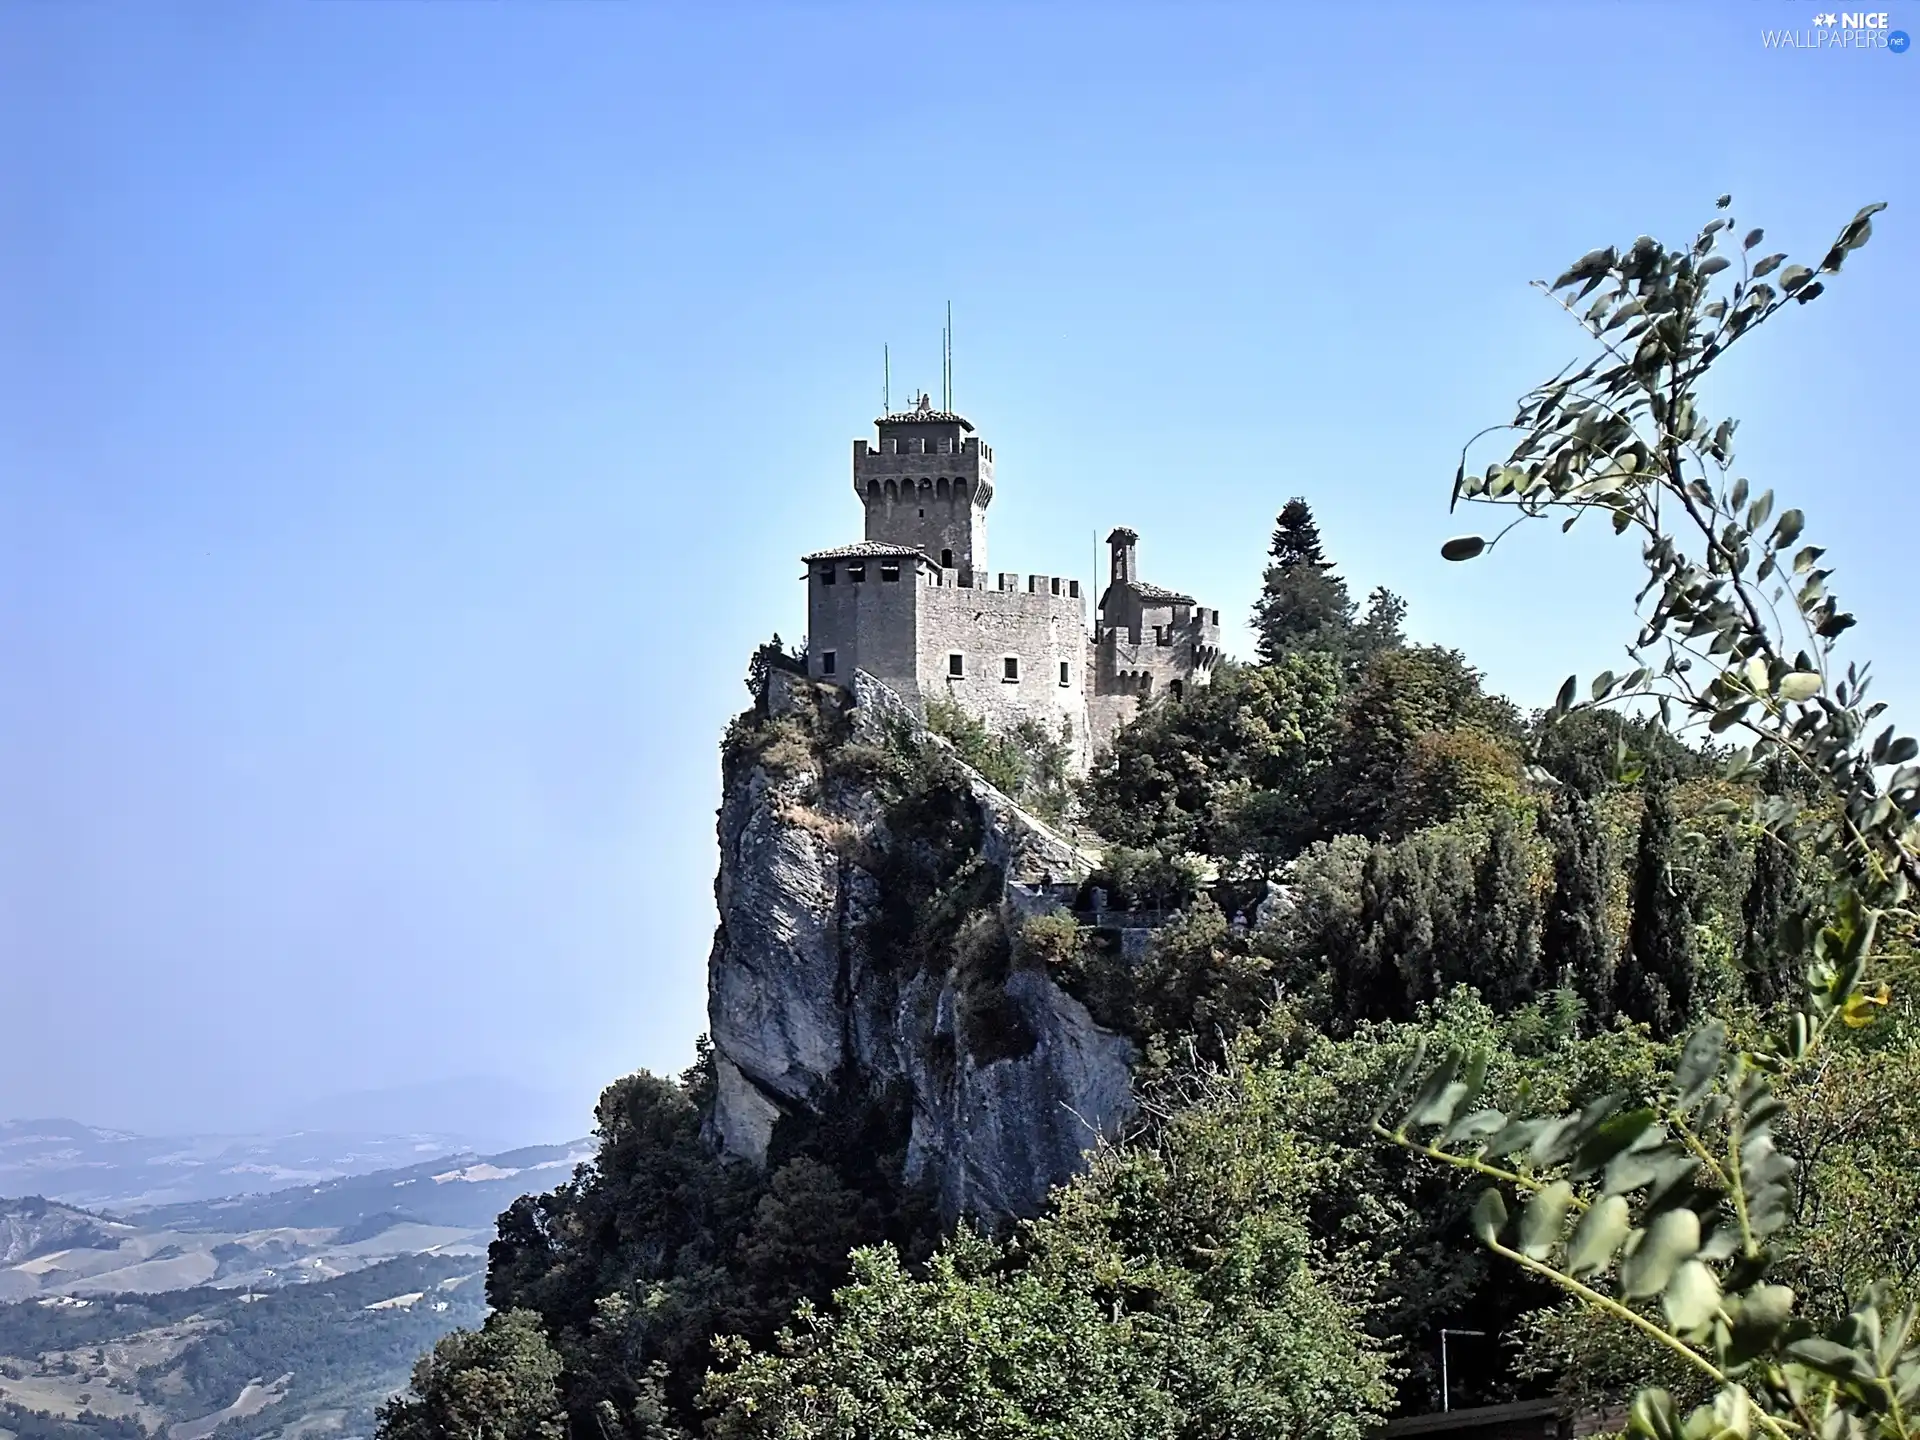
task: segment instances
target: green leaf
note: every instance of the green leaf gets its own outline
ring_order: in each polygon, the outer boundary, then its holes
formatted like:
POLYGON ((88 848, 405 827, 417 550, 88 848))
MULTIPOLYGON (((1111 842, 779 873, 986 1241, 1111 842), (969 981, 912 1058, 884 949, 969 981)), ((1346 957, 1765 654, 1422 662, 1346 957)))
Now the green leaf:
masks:
POLYGON ((1553 709, 1559 713, 1564 713, 1571 709, 1575 697, 1577 684, 1577 676, 1570 675, 1563 684, 1556 697, 1553 709))
POLYGON ((1795 671, 1784 676, 1780 683, 1778 692, 1781 699, 1790 702, 1803 702, 1818 694, 1823 686, 1823 679, 1817 672, 1795 671))
POLYGON ((1402 1062, 1395 1078, 1385 1092, 1371 1119, 1376 1123, 1380 1121, 1389 1107, 1403 1094, 1425 1061, 1428 1047, 1426 1037, 1418 1035, 1411 1050, 1402 1062))
POLYGON ((1750 250, 1764 239, 1764 231, 1760 228, 1754 228, 1745 237, 1742 244, 1742 250, 1750 250))
POLYGON ((1476 535, 1469 535, 1451 538, 1442 545, 1441 552, 1443 559, 1456 562, 1468 560, 1476 557, 1486 550, 1488 544, 1483 537, 1476 535))
POLYGON ((1804 528, 1804 513, 1798 509, 1790 509, 1783 513, 1776 525, 1772 541, 1775 548, 1783 549, 1792 545, 1804 528))
POLYGON ((1877 1379, 1872 1364, 1851 1348, 1823 1338, 1811 1337, 1794 1342, 1785 1352, 1792 1360, 1834 1378, 1872 1384, 1877 1379))
POLYGON ((1471 1214, 1471 1225, 1476 1236, 1484 1243, 1490 1246, 1496 1243, 1500 1233, 1507 1221, 1508 1213, 1502 1196, 1497 1188, 1489 1187, 1478 1198, 1471 1214))
POLYGON ((1652 1124, 1656 1113, 1650 1108, 1641 1108, 1611 1117, 1598 1126, 1582 1141, 1571 1168, 1575 1176, 1588 1175, 1603 1168, 1617 1155, 1631 1147, 1652 1124))
POLYGON ((1704 279, 1730 267, 1730 262, 1725 256, 1717 255, 1706 260, 1698 269, 1697 274, 1704 279))
POLYGON ((1726 1038, 1725 1025, 1718 1021, 1714 1021, 1694 1032, 1685 1045, 1675 1075, 1675 1086, 1681 1110, 1689 1110, 1702 1098, 1720 1073, 1726 1038))
POLYGON ((1672 1398, 1665 1390, 1653 1386, 1639 1392, 1633 1400, 1629 1417, 1629 1429, 1649 1440, 1678 1440, 1678 1425, 1672 1398))
POLYGON ((1756 280, 1772 272, 1787 258, 1783 251, 1766 256, 1754 264, 1752 275, 1756 280))
POLYGON ((1812 278, 1813 272, 1809 267, 1797 263, 1786 267, 1781 271, 1779 283, 1784 293, 1791 295, 1802 287, 1812 278))
POLYGON ((1641 1298, 1657 1294, 1666 1287, 1680 1263, 1692 1257, 1701 1246, 1699 1217, 1691 1209, 1677 1208, 1658 1214, 1622 1259, 1620 1277, 1622 1294, 1629 1298, 1641 1298))
POLYGON ((1705 1329, 1718 1314, 1721 1296, 1719 1283, 1711 1270, 1698 1259, 1690 1259, 1679 1266, 1663 1293, 1662 1303, 1669 1320, 1676 1331, 1685 1336, 1705 1329))
POLYGON ((1572 1186, 1565 1179, 1554 1182, 1531 1197, 1522 1215, 1519 1233, 1519 1248, 1523 1253, 1536 1260, 1544 1260, 1560 1239, 1573 1198, 1572 1186))
POLYGON ((1400 1128, 1406 1129, 1429 1125, 1444 1125, 1451 1117, 1451 1106, 1442 1114, 1436 1113, 1459 1072, 1464 1057, 1458 1049, 1450 1052, 1422 1081, 1402 1120, 1400 1128))
POLYGON ((1566 1267, 1567 1274, 1576 1277, 1604 1269, 1629 1232, 1629 1204, 1623 1195, 1605 1196, 1593 1204, 1579 1222, 1569 1243, 1566 1267))

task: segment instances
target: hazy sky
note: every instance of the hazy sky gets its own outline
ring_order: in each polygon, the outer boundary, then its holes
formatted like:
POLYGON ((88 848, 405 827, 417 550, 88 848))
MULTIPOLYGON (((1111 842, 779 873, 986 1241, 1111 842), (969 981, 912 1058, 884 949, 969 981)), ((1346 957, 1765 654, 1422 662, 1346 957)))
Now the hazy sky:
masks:
MULTIPOLYGON (((1221 606, 1237 649, 1276 509, 1303 492, 1356 594, 1384 581, 1408 596, 1416 636, 1460 646, 1523 703, 1616 661, 1637 562, 1623 543, 1540 532, 1476 567, 1438 561, 1457 445, 1577 350, 1571 324, 1526 286, 1596 244, 1691 233, 1729 189, 1740 221, 1812 261, 1861 203, 1893 204, 1830 293, 1737 351, 1714 398, 1738 416, 1747 472, 1807 509, 1889 699, 1920 721, 1912 578, 1920 514, 1912 457, 1920 304, 1920 54, 1766 51, 1761 28, 1808 24, 1799 1, 1022 6, 201 0, 177 5, 0 3, 0 1116, 51 1112, 142 1128, 237 1125, 327 1093, 490 1073, 570 1095, 581 1117, 600 1083, 634 1066, 681 1067, 703 1025, 720 735, 754 642, 803 630, 798 554, 859 535, 848 448, 879 409, 881 345, 892 343, 896 397, 937 384, 942 305, 955 304, 956 401, 997 449, 994 568, 1088 574, 1097 532, 1138 527, 1145 573, 1221 606)), ((1920 33, 1920 5, 1893 0, 1892 23, 1920 33)))

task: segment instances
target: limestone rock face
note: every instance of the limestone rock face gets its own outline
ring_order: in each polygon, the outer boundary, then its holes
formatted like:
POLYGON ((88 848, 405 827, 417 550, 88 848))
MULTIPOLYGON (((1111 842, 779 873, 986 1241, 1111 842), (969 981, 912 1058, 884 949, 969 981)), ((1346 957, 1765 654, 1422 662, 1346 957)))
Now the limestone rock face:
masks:
MULTIPOLYGON (((1050 1189, 1084 1166, 1084 1152, 1131 1114, 1129 1041, 1097 1026, 1085 1008, 1042 972, 1018 964, 986 985, 959 964, 905 965, 898 953, 879 953, 870 929, 882 903, 877 859, 893 843, 883 810, 867 789, 829 776, 815 758, 791 746, 775 762, 764 756, 729 761, 720 820, 719 928, 709 965, 709 1014, 717 1083, 708 1137, 732 1157, 761 1164, 780 1121, 819 1113, 834 1096, 897 1097, 907 1129, 906 1179, 930 1185, 946 1213, 996 1217, 1036 1213, 1050 1189)), ((1072 846, 963 765, 980 837, 978 852, 1001 889, 999 912, 1007 920, 1050 904, 1029 882, 1043 876, 1064 880, 1087 868, 1072 846)), ((851 739, 872 743, 889 727, 920 725, 910 706, 864 675, 856 677, 851 739)), ((806 680, 777 673, 768 682, 772 711, 821 702, 806 680)))

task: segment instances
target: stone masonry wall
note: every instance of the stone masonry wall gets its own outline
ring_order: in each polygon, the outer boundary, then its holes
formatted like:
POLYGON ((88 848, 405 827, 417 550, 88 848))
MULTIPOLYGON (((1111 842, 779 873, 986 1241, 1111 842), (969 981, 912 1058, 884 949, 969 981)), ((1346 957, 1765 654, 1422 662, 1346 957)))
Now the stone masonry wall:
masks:
POLYGON ((835 561, 836 583, 825 586, 816 572, 808 575, 808 675, 848 685, 855 670, 864 669, 917 698, 918 648, 916 641, 917 600, 923 588, 919 563, 911 557, 898 557, 885 561, 899 566, 899 579, 891 581, 881 579, 884 556, 864 558, 864 581, 850 580, 851 562, 835 561), (827 651, 835 654, 835 671, 829 677, 822 662, 827 651))
POLYGON ((877 450, 863 440, 855 442, 853 452, 853 486, 865 509, 865 539, 917 546, 937 561, 945 550, 952 551, 956 568, 982 573, 987 565, 985 510, 993 495, 991 451, 976 436, 963 441, 887 438, 877 450))
POLYGON ((928 584, 920 589, 918 676, 921 700, 946 696, 999 732, 1029 718, 1056 734, 1067 724, 1076 768, 1083 770, 1090 759, 1086 690, 1085 603, 1068 580, 1045 576, 1018 577, 994 576, 995 589, 928 584), (1018 659, 1018 680, 1006 680, 1004 662, 1009 656, 1018 659), (964 675, 950 676, 950 655, 963 656, 964 675))

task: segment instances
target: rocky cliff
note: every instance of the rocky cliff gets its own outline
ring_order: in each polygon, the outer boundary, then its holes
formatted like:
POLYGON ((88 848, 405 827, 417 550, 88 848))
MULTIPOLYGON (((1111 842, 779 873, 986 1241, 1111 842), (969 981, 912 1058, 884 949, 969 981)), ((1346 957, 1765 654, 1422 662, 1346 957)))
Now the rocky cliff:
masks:
POLYGON ((708 1134, 729 1155, 762 1163, 786 1126, 814 1123, 852 1096, 890 1109, 904 1146, 905 1180, 931 1188, 945 1214, 1029 1215, 1082 1164, 1084 1151, 1130 1113, 1130 1043, 1103 1029, 1023 951, 1018 930, 1025 916, 1057 905, 1044 884, 1085 873, 1085 856, 962 763, 881 683, 856 675, 852 694, 776 668, 768 674, 762 704, 729 735, 719 825, 718 930, 708 973, 717 1090, 708 1134))

